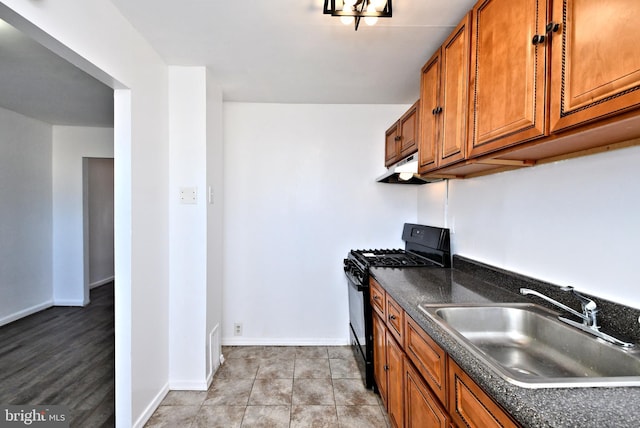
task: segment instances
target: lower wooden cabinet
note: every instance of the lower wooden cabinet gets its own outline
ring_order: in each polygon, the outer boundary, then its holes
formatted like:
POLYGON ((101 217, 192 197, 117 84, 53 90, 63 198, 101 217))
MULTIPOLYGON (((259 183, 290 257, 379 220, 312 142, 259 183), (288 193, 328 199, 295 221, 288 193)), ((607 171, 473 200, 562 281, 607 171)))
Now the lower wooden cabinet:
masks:
POLYGON ((404 427, 404 364, 405 357, 402 349, 393 338, 391 334, 387 331, 387 374, 388 388, 387 411, 392 428, 400 428, 404 427))
POLYGON ((520 426, 514 421, 456 364, 453 360, 449 358, 449 411, 454 422, 461 427, 479 428, 500 427, 511 428, 520 426))
POLYGON ((395 428, 449 428, 456 427, 483 428, 502 427, 507 428, 519 426, 491 397, 484 392, 404 310, 380 285, 376 283, 379 294, 386 296, 386 318, 381 318, 375 310, 373 314, 374 377, 391 425, 395 428), (388 317, 394 313, 395 318, 388 317))
POLYGON ((374 378, 379 393, 385 407, 386 409, 388 407, 387 402, 387 386, 386 351, 386 329, 384 321, 374 313, 373 316, 373 347, 374 369, 374 378))
POLYGON ((404 427, 404 372, 405 354, 400 345, 395 341, 394 337, 388 329, 382 319, 374 314, 373 324, 374 344, 374 375, 378 389, 388 415, 392 427, 396 428, 400 428, 404 427))
POLYGON ((406 422, 405 427, 410 428, 422 428, 426 427, 435 428, 448 428, 450 425, 450 417, 437 398, 423 380, 411 363, 408 359, 405 363, 405 418, 406 422))

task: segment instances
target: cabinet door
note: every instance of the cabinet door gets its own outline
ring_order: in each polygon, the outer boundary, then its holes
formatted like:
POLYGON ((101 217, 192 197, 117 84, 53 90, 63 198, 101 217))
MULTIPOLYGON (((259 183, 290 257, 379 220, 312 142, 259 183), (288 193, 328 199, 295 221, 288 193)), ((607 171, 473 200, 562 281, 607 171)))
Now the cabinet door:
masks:
POLYGON ((490 152, 528 140, 543 136, 547 133, 546 106, 547 43, 533 44, 532 39, 535 34, 544 34, 547 14, 547 0, 484 0, 477 3, 473 10, 473 21, 470 87, 468 156, 472 157, 490 152))
POLYGON ((450 424, 449 416, 439 403, 438 399, 432 394, 428 387, 422 380, 420 376, 408 360, 405 363, 405 428, 421 428, 425 427, 436 428, 448 428, 450 424))
POLYGON ((425 65, 422 70, 421 79, 421 89, 420 130, 419 163, 419 173, 422 174, 437 167, 436 161, 437 155, 436 149, 438 145, 438 122, 442 116, 437 113, 440 101, 439 98, 440 66, 440 51, 439 49, 425 65))
POLYGON ((442 167, 464 159, 466 154, 468 97, 470 50, 471 14, 468 14, 446 40, 441 49, 441 81, 440 85, 441 127, 439 134, 439 146, 437 150, 439 159, 438 166, 442 167))
POLYGON ((403 158, 413 153, 418 150, 418 124, 419 100, 407 112, 400 120, 400 158, 403 158))
POLYGON ((454 361, 449 358, 449 403, 448 407, 453 421, 459 426, 465 426, 471 428, 485 428, 498 427, 509 428, 518 426, 502 409, 499 405, 494 402, 454 361))
POLYGON ((404 353, 401 348, 396 342, 391 335, 387 335, 386 343, 387 361, 388 370, 387 373, 388 386, 387 395, 387 410, 391 426, 395 428, 404 428, 404 353))
POLYGON ((386 349, 386 329, 384 321, 374 313, 373 316, 373 352, 374 376, 379 393, 385 407, 387 407, 387 365, 385 347, 386 349))
POLYGON ((389 166, 398 161, 399 159, 399 144, 398 144, 400 137, 398 133, 398 123, 394 123, 386 132, 385 137, 385 166, 389 166))
POLYGON ((551 125, 551 132, 586 122, 599 119, 636 107, 640 106, 640 31, 638 31, 638 16, 640 16, 640 0, 553 0, 553 22, 560 24, 559 31, 552 36, 551 125))

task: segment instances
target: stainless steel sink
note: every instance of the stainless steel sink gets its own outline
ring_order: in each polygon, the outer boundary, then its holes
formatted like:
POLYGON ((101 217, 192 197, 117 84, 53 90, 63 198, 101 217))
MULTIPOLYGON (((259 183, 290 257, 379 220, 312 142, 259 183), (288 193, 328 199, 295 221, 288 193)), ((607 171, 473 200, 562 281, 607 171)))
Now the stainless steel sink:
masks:
POLYGON ((558 320, 558 314, 543 307, 533 304, 483 305, 479 306, 473 305, 418 305, 423 312, 451 334, 467 349, 485 362, 504 379, 519 386, 530 388, 569 387, 581 387, 640 386, 640 352, 634 348, 625 349, 598 339, 558 320))

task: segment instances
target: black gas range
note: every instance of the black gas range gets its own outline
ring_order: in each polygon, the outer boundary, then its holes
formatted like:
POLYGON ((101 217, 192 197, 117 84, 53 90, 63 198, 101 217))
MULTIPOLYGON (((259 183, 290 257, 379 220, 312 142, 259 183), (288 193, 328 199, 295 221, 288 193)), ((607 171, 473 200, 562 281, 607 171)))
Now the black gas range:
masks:
POLYGON ((374 267, 401 268, 451 268, 450 237, 449 229, 406 223, 403 229, 402 238, 405 243, 405 249, 383 249, 351 250, 344 260, 344 270, 348 280, 349 299, 350 330, 352 347, 360 368, 366 387, 371 389, 374 385, 373 372, 373 351, 372 308, 370 303, 369 282, 369 270, 374 267))

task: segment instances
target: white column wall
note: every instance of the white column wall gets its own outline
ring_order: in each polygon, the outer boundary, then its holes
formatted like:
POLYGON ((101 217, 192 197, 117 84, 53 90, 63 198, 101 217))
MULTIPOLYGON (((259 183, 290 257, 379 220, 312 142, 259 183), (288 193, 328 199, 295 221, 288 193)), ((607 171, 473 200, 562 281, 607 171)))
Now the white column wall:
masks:
POLYGON ((170 66, 169 71, 169 90, 170 112, 169 128, 170 142, 170 298, 170 389, 207 390, 205 346, 207 274, 207 216, 206 163, 207 159, 206 72, 205 67, 184 67, 170 66), (196 188, 197 196, 195 203, 181 203, 180 188, 196 188))
POLYGON ((220 364, 219 360, 221 353, 222 300, 223 280, 223 209, 224 203, 223 180, 224 167, 223 148, 223 102, 222 91, 208 71, 207 73, 207 105, 206 109, 207 129, 207 191, 211 188, 211 198, 208 202, 207 209, 207 322, 206 326, 207 342, 207 382, 212 379, 213 374, 220 364))

